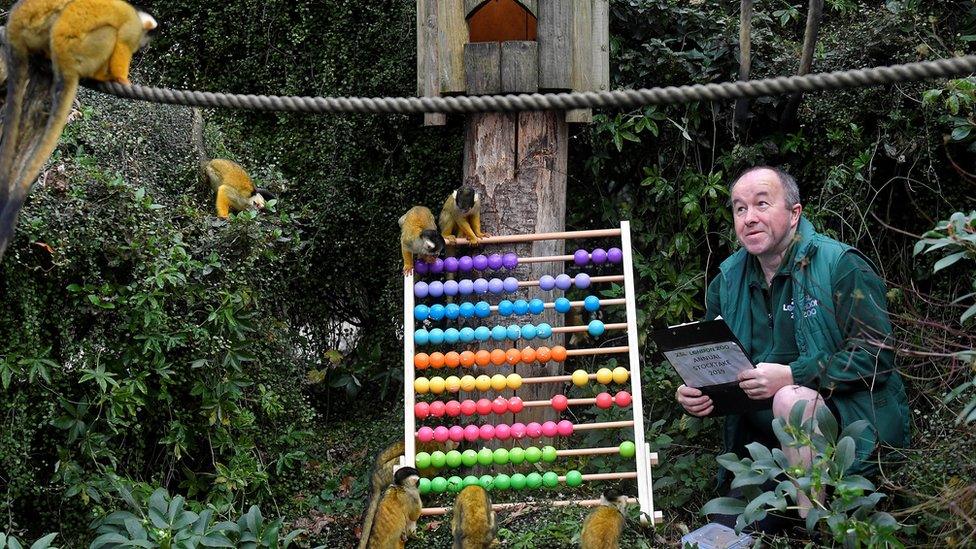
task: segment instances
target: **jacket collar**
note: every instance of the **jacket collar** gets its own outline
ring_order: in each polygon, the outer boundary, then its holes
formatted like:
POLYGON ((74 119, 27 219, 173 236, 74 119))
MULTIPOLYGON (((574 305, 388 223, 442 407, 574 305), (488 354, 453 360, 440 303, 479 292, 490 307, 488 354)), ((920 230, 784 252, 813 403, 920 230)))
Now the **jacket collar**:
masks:
POLYGON ((793 259, 795 269, 800 267, 809 261, 815 254, 818 248, 815 237, 817 234, 812 224, 801 214, 798 224, 795 236, 798 247, 793 259))

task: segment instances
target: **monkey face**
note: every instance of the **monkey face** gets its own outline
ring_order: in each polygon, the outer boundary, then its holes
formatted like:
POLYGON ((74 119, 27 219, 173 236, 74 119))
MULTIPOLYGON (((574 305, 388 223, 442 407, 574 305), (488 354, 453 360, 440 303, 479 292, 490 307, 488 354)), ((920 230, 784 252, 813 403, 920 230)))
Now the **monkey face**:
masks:
POLYGON ((143 33, 140 39, 139 48, 145 47, 151 40, 152 36, 150 33, 158 27, 157 21, 149 14, 139 10, 138 15, 143 27, 143 33))
POLYGON ((453 192, 455 204, 462 215, 466 214, 476 206, 480 201, 479 193, 474 188, 466 186, 463 186, 453 192))
POLYGON ((266 203, 264 198, 260 193, 255 192, 250 199, 250 203, 251 207, 257 210, 262 210, 266 207, 266 203))
POLYGON ((431 255, 438 255, 445 247, 446 243, 442 235, 438 231, 429 229, 422 231, 421 236, 425 250, 424 254, 431 255))

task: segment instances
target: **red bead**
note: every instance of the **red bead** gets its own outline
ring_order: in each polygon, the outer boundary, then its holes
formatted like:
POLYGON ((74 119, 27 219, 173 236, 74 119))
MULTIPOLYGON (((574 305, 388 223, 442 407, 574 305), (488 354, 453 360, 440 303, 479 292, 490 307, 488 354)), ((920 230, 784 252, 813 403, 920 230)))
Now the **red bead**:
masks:
POLYGON ((597 395, 596 399, 596 403, 597 407, 604 409, 608 409, 612 407, 613 403, 613 399, 609 393, 604 392, 597 395))
POLYGON ((523 410, 524 406, 522 399, 516 396, 512 396, 508 401, 508 408, 510 412, 514 413, 518 413, 523 410))
POLYGON ((624 407, 629 406, 632 402, 632 396, 628 392, 624 391, 620 391, 615 394, 614 400, 617 406, 624 407))
POLYGON ((508 401, 504 397, 498 396, 492 403, 492 411, 496 414, 502 414, 508 411, 508 401))
POLYGON ((458 416, 461 412, 461 404, 456 400, 450 400, 445 405, 445 411, 448 416, 453 417, 458 416))
POLYGON ((429 413, 429 407, 428 403, 424 402, 417 402, 415 405, 415 414, 416 418, 421 419, 428 417, 429 413))
POLYGON ((476 405, 474 401, 470 399, 467 399, 460 403, 460 409, 461 413, 465 416, 469 416, 473 415, 476 411, 476 405))
POLYGON ((551 402, 552 408, 559 412, 565 411, 568 407, 568 400, 566 396, 560 394, 552 397, 551 402))
POLYGON ((444 415, 446 406, 444 402, 440 401, 434 401, 430 403, 430 415, 433 417, 441 417, 444 415))
POLYGON ((477 402, 476 407, 477 413, 480 415, 488 415, 492 410, 492 402, 485 398, 482 398, 477 402))

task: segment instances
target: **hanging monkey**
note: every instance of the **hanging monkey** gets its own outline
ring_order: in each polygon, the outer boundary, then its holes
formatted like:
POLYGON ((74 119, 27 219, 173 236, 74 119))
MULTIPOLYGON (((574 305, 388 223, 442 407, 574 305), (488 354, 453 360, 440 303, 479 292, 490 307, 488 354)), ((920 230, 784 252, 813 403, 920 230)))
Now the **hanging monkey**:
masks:
POLYGON ((0 147, 0 259, 13 234, 18 214, 31 186, 56 145, 70 113, 81 78, 127 83, 132 54, 147 42, 148 32, 158 27, 154 18, 121 0, 20 0, 11 10, 7 23, 5 53, 8 73, 6 102, 4 108, 2 143, 0 147), (43 109, 43 97, 51 95, 51 107, 42 134, 35 123, 43 109), (35 65, 34 57, 49 58, 52 84, 47 91, 41 87, 48 79, 47 62, 35 65))
POLYGON ((404 265, 403 270, 404 276, 413 273, 414 255, 418 256, 429 262, 433 262, 444 248, 445 240, 438 231, 432 212, 424 206, 414 206, 398 219, 398 223, 401 228, 401 248, 404 265))
POLYGON ((277 198, 274 194, 263 188, 257 187, 244 169, 238 163, 224 159, 210 159, 206 152, 203 134, 203 118, 200 110, 194 107, 193 112, 192 139, 199 159, 199 176, 201 181, 208 182, 216 194, 215 205, 218 218, 227 218, 231 212, 238 212, 250 209, 263 210, 267 201, 277 198))
POLYGON ((395 549, 403 547, 408 535, 413 534, 422 509, 422 502, 418 491, 419 473, 414 467, 402 467, 395 472, 393 483, 386 490, 378 506, 366 547, 370 549, 395 549))

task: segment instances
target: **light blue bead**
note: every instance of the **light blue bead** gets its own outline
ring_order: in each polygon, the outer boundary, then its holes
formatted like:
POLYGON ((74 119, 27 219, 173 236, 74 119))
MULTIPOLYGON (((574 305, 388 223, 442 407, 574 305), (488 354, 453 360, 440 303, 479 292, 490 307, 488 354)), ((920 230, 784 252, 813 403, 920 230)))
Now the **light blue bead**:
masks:
POLYGON ((485 301, 479 301, 475 306, 475 315, 479 318, 484 318, 490 315, 491 312, 489 303, 485 301))
POLYGON ((475 340, 475 330, 470 327, 462 327, 459 332, 459 338, 462 343, 469 343, 475 340))
POLYGON ((603 322, 599 320, 595 319, 588 324, 588 333, 594 337, 598 337, 605 332, 605 326, 603 322))
POLYGON ((429 335, 427 329, 417 329, 414 334, 415 344, 420 345, 424 345, 428 344, 429 340, 429 335))
POLYGON ((600 301, 598 297, 594 295, 588 295, 584 300, 584 307, 587 311, 592 312, 597 312, 600 308, 600 301))
POLYGON ((520 326, 514 324, 507 327, 506 330, 507 334, 507 338, 514 341, 519 339, 521 334, 520 326))
POLYGON ((445 305, 445 317, 451 320, 457 319, 460 313, 460 309, 458 305, 453 303, 448 303, 450 304, 445 305))
POLYGON ((504 341, 507 337, 507 331, 506 327, 499 325, 495 325, 491 330, 491 336, 493 340, 498 341, 504 341))
POLYGON ((445 307, 441 304, 435 304, 430 306, 429 313, 430 318, 435 321, 439 321, 444 317, 445 313, 445 307))
POLYGON ((544 310, 544 303, 540 298, 535 298, 530 301, 528 306, 530 314, 541 314, 544 310))
POLYGON ((486 341, 490 338, 491 334, 491 329, 485 326, 480 326, 475 329, 474 332, 475 339, 482 342, 486 341))
POLYGON ((555 310, 560 313, 565 313, 569 312, 571 308, 571 304, 570 300, 564 297, 560 297, 555 300, 555 310))
POLYGON ((459 307, 461 316, 464 318, 469 318, 473 316, 475 311, 475 304, 468 302, 463 302, 459 307))
POLYGON ((462 279, 458 284, 458 290, 459 294, 464 295, 472 294, 474 285, 472 280, 468 279, 462 279))
POLYGON ((527 301, 523 299, 518 299, 513 303, 514 314, 519 315, 523 315, 527 314, 529 309, 529 305, 527 301))
POLYGON ((537 327, 537 337, 541 339, 548 339, 552 334, 552 327, 547 323, 540 323, 537 327))
POLYGON ((444 339, 444 333, 442 329, 438 328, 435 328, 429 331, 429 343, 436 345, 443 343, 444 339))
POLYGON ((428 318, 429 312, 429 307, 425 305, 422 304, 415 306, 414 312, 414 316, 417 321, 422 321, 428 318))
POLYGON ((512 302, 508 300, 502 300, 498 305, 498 313, 503 316, 508 316, 512 314, 514 309, 514 306, 512 302))
POLYGON ((459 331, 455 328, 449 328, 444 331, 444 342, 450 344, 456 344, 459 340, 460 336, 459 331))
POLYGON ((537 335, 537 329, 534 325, 530 324, 526 324, 521 327, 521 338, 528 340, 534 339, 537 335))

